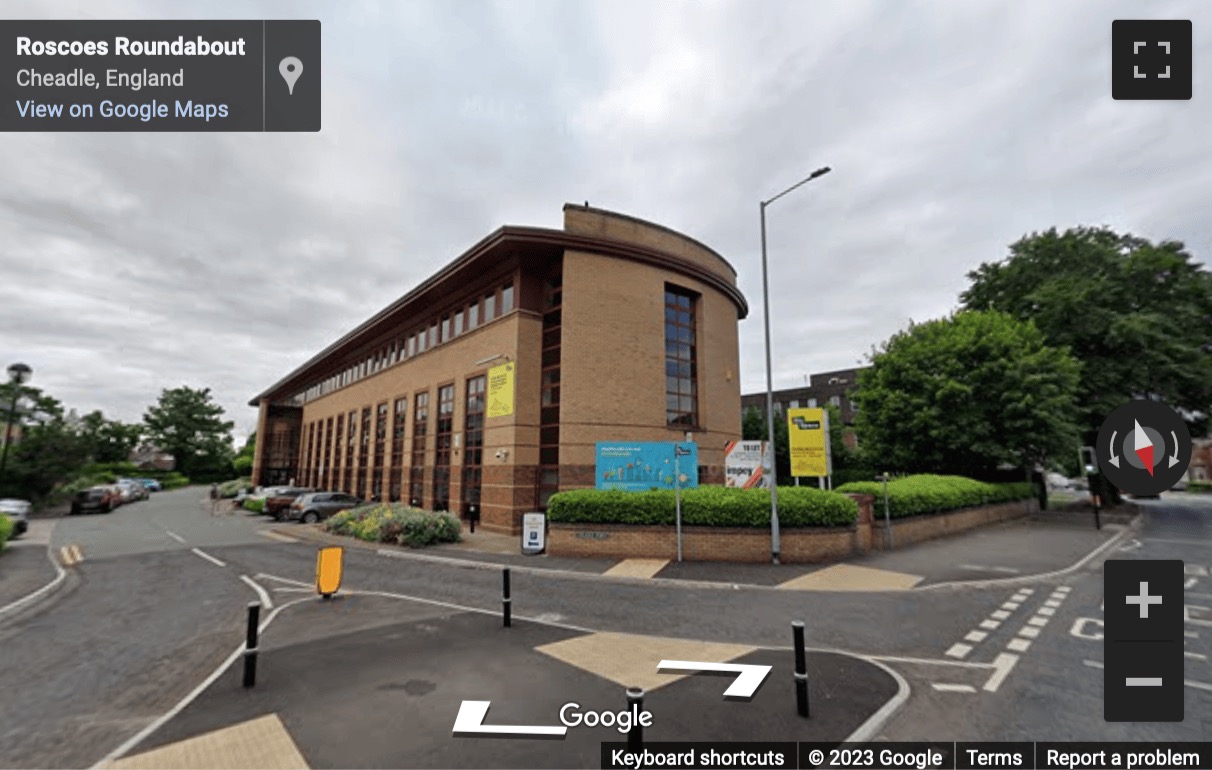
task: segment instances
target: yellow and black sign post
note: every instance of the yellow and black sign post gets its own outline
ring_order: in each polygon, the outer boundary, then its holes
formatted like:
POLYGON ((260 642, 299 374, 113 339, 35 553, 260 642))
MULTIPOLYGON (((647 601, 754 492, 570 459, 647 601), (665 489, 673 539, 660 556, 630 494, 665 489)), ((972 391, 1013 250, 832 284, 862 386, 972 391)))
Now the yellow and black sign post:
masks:
POLYGON ((343 546, 327 546, 319 549, 317 555, 316 580, 316 591, 325 599, 330 599, 340 588, 343 570, 343 546))

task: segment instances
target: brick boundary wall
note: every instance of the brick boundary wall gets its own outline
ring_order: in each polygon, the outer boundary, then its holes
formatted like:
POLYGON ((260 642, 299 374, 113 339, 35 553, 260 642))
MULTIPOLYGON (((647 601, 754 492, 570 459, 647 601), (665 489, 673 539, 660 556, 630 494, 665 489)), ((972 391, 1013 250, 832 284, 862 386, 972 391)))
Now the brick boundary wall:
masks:
MULTIPOLYGON (((676 558, 676 534, 674 526, 570 523, 549 523, 546 552, 550 556, 604 558, 676 558)), ((873 518, 874 497, 868 495, 849 495, 859 503, 859 515, 854 527, 783 527, 780 531, 780 560, 784 563, 807 563, 833 561, 885 548, 886 538, 882 515, 873 518)), ((1025 516, 1039 509, 1034 499, 1017 502, 960 509, 952 512, 893 519, 894 548, 960 533, 978 527, 1025 516)), ((683 525, 683 559, 689 561, 770 562, 770 529, 690 526, 683 525)))

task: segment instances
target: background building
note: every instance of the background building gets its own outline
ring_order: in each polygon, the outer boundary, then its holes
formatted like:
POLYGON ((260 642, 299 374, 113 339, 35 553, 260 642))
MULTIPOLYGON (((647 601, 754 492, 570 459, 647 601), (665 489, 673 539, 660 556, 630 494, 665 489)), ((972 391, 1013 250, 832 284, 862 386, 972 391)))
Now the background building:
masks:
MULTIPOLYGON (((857 408, 851 397, 857 388, 858 373, 869 367, 861 367, 813 374, 808 377, 809 383, 804 386, 774 391, 773 398, 776 415, 783 414, 790 408, 813 408, 831 405, 839 408, 844 425, 853 428, 857 408)), ((766 411, 766 391, 742 395, 742 415, 751 408, 755 408, 764 416, 766 411)), ((853 449, 858 444, 852 428, 843 434, 846 445, 853 449)))
POLYGON ((564 230, 507 226, 498 229, 427 280, 277 382, 250 403, 260 409, 253 477, 261 486, 288 482, 345 490, 365 498, 409 501, 423 508, 479 516, 486 529, 518 532, 523 512, 541 510, 556 490, 594 486, 595 443, 599 441, 674 441, 691 432, 700 446, 701 482, 723 484, 723 447, 741 436, 737 322, 748 313, 734 270, 722 256, 693 239, 656 224, 603 210, 569 204, 564 207, 564 230))

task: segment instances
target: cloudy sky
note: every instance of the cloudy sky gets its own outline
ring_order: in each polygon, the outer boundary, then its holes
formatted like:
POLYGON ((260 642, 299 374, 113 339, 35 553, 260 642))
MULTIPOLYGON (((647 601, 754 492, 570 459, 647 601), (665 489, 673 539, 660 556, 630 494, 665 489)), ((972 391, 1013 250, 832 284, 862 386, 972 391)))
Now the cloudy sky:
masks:
POLYGON ((134 422, 166 386, 210 386, 243 437, 256 426, 250 398, 502 224, 561 227, 563 203, 580 201, 660 222, 711 244, 736 266, 753 311, 740 327, 744 392, 764 389, 758 204, 825 164, 834 170, 768 209, 776 388, 801 384, 806 373, 850 366, 906 323, 948 314, 976 264, 1002 258, 1017 237, 1053 226, 1105 225, 1151 238, 1182 239, 1201 262, 1212 256, 1212 60, 1212 5, 1206 2, 802 0, 693 2, 411 0, 407 2, 0 2, 3 18, 319 18, 323 29, 323 131, 317 134, 7 134, 0 147, 0 364, 21 360, 35 368, 34 383, 72 407, 134 422), (1194 98, 1188 102, 1115 102, 1110 89, 1111 20, 1143 17, 1194 20, 1194 98))

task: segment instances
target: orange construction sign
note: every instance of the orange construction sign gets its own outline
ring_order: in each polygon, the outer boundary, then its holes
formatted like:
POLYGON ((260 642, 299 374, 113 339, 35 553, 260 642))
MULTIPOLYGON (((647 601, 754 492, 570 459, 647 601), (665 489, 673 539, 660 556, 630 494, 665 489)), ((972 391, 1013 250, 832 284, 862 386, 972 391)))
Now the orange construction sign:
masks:
POLYGON ((340 588, 343 569, 343 546, 329 546, 320 548, 317 555, 316 580, 316 589, 318 594, 328 597, 336 593, 340 588))

